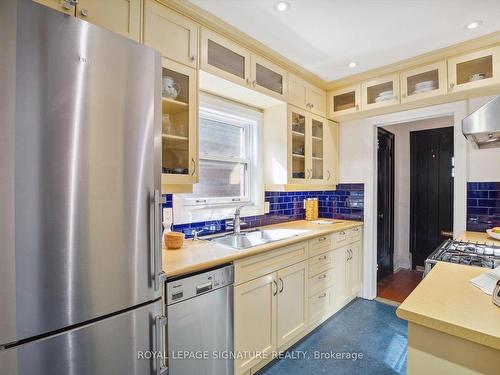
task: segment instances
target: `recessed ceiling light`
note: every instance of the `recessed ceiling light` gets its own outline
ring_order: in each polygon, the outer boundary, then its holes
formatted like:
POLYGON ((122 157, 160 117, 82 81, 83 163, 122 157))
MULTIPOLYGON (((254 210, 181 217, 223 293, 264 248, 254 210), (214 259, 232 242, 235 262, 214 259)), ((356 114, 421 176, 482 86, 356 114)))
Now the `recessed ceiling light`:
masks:
POLYGON ((357 65, 357 63, 355 62, 350 62, 349 65, 350 68, 355 68, 357 65))
POLYGON ((275 5, 276 10, 283 12, 289 9, 290 5, 288 2, 284 1, 278 1, 275 5))
POLYGON ((468 24, 467 24, 466 28, 471 30, 477 28, 481 23, 481 21, 475 21, 473 22, 472 22, 468 24))

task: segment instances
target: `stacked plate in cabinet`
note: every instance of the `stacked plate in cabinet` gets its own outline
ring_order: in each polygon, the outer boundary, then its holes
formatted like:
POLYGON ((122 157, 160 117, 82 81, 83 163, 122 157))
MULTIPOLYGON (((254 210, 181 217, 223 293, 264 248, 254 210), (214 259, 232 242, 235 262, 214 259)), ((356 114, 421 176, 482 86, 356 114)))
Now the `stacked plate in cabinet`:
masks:
POLYGON ((411 94, 418 94, 427 92, 438 89, 438 82, 434 80, 429 80, 427 81, 423 81, 415 84, 413 93, 411 94))
POLYGON ((384 91, 379 93, 375 99, 375 102, 378 103, 393 99, 394 96, 393 91, 394 90, 387 90, 389 91, 384 91))

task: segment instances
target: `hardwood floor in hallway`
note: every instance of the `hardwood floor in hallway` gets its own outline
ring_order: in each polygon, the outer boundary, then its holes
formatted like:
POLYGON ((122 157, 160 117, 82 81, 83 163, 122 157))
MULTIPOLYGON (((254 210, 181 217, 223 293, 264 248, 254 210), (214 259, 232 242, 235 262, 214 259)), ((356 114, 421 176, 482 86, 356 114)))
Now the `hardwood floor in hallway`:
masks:
POLYGON ((384 278, 377 284, 377 297, 399 303, 403 302, 406 298, 416 287, 422 279, 422 272, 413 270, 402 269, 384 278))

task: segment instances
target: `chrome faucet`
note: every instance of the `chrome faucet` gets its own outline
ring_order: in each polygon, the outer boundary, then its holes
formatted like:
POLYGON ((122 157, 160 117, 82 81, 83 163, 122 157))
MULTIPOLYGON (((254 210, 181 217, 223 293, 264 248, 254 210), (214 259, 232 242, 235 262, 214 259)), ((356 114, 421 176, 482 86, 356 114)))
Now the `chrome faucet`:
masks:
POLYGON ((246 205, 242 205, 237 207, 234 214, 233 227, 233 233, 236 234, 240 234, 241 232, 241 209, 246 205))

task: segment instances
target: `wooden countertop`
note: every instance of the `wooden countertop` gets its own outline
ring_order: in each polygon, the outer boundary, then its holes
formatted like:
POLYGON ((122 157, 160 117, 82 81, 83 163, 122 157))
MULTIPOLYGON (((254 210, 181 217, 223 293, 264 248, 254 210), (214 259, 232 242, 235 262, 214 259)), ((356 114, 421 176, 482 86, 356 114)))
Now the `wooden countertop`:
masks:
POLYGON ((267 229, 299 229, 309 231, 301 235, 243 250, 237 250, 204 240, 193 241, 189 239, 185 240, 183 248, 176 250, 168 250, 163 247, 163 270, 166 274, 168 278, 199 271, 239 259, 319 236, 328 234, 361 226, 364 223, 355 221, 325 219, 333 222, 335 224, 315 224, 302 220, 261 227, 267 229))
POLYGON ((470 283, 470 279, 488 271, 488 269, 478 267, 442 262, 438 262, 417 287, 398 308, 396 312, 397 316, 408 321, 439 331, 500 350, 500 308, 495 306, 491 301, 491 297, 470 283))
POLYGON ((489 235, 485 232, 478 232, 466 231, 461 234, 461 235, 457 237, 458 240, 470 242, 476 242, 485 243, 489 245, 491 245, 500 246, 500 241, 492 238, 488 236, 489 235))

